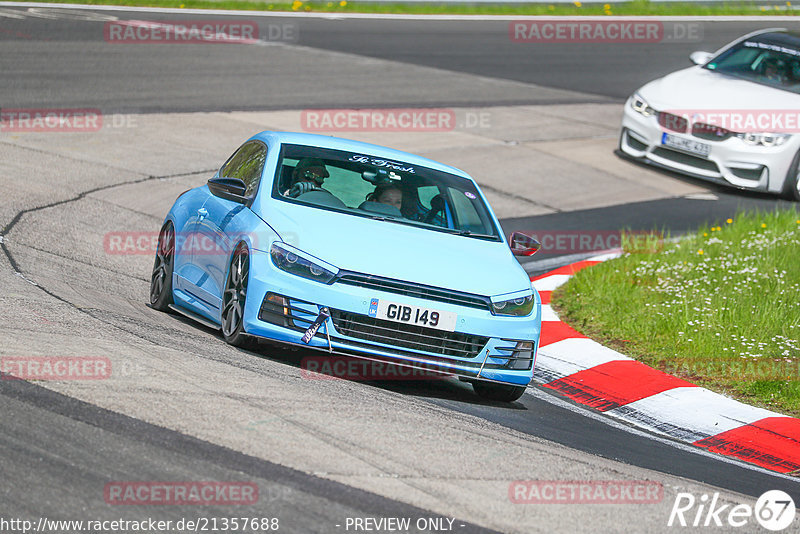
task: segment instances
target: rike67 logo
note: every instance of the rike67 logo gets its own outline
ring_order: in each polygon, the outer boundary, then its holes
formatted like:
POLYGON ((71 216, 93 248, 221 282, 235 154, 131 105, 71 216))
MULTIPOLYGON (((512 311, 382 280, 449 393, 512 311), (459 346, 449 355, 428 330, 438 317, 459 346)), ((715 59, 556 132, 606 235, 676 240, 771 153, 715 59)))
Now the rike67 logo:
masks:
POLYGON ((704 494, 698 498, 690 493, 678 493, 668 520, 668 526, 693 527, 742 527, 753 524, 753 519, 764 528, 770 531, 782 531, 793 523, 796 513, 795 503, 791 496, 780 490, 770 490, 761 495, 753 507, 748 504, 739 504, 735 505, 719 503, 719 493, 715 493, 711 496, 704 494))

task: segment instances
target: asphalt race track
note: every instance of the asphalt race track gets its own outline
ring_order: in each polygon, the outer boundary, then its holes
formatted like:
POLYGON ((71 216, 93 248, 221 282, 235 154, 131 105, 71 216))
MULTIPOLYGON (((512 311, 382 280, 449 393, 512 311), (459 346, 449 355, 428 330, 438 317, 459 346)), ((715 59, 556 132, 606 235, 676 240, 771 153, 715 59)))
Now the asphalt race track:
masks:
MULTIPOLYGON (((696 42, 637 45, 609 44, 532 45, 510 42, 507 21, 252 16, 265 36, 274 27, 292 28, 292 40, 250 45, 125 45, 105 42, 102 28, 108 20, 221 20, 223 15, 173 14, 0 5, 0 108, 89 108, 101 111, 105 123, 99 130, 67 133, 0 131, 2 201, 0 207, 1 356, 91 356, 107 358, 113 371, 107 380, 47 382, 0 381, 0 518, 98 520, 279 518, 281 532, 348 532, 348 518, 404 517, 422 521, 427 532, 449 524, 456 532, 664 532, 677 493, 719 494, 720 503, 752 503, 764 491, 781 488, 800 502, 798 480, 705 453, 608 421, 535 387, 513 405, 482 402, 467 385, 454 380, 370 382, 310 379, 300 369, 305 354, 265 345, 253 353, 227 346, 218 333, 175 315, 161 314, 145 306, 152 263, 150 250, 121 252, 108 245, 109 234, 156 232, 177 194, 203 183, 246 137, 262 129, 302 129, 301 110, 350 107, 444 107, 453 109, 459 125, 444 134, 409 132, 348 132, 340 135, 396 146, 462 167, 476 177, 503 221, 504 230, 579 230, 659 229, 678 234, 734 215, 738 210, 790 205, 773 197, 735 192, 619 159, 614 153, 621 103, 641 83, 688 64, 688 52, 715 49, 739 34, 777 22, 700 22, 703 37, 696 42), (257 485, 258 502, 240 506, 117 505, 103 491, 117 481, 224 481, 257 485), (663 487, 663 498, 652 504, 513 504, 508 488, 518 480, 656 481, 663 487)), ((564 251, 542 256, 553 263, 564 251)))

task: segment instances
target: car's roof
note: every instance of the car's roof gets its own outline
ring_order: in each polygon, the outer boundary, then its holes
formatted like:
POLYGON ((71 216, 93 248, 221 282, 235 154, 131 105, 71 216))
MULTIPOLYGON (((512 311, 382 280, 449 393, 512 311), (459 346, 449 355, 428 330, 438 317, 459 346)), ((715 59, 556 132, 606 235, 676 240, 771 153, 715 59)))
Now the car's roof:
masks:
POLYGON ((403 162, 454 174, 475 181, 469 175, 462 170, 433 160, 409 153, 379 145, 325 135, 294 132, 285 132, 265 131, 255 135, 252 139, 257 139, 285 144, 294 144, 319 147, 361 153, 368 155, 385 157, 389 159, 395 159, 403 162))

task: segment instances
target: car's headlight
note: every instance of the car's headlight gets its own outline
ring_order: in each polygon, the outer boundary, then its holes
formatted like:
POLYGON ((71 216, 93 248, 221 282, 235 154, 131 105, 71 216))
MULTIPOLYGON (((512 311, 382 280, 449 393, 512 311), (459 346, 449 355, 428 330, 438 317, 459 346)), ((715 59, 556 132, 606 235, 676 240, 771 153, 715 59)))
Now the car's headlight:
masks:
POLYGON ((746 144, 754 146, 762 146, 769 147, 780 146, 786 142, 791 136, 790 134, 776 133, 740 133, 736 136, 743 140, 746 144))
POLYGON ((650 107, 648 103, 638 94, 634 94, 631 98, 631 107, 636 111, 646 117, 654 116, 657 112, 654 108, 650 107))
POLYGON ((523 297, 492 303, 492 312, 494 315, 515 316, 527 316, 533 311, 534 299, 533 294, 523 297))
POLYGON ((330 283, 337 274, 313 261, 303 257, 295 251, 292 250, 277 243, 273 243, 270 250, 270 254, 273 264, 280 269, 284 271, 298 276, 317 281, 324 284, 330 283))

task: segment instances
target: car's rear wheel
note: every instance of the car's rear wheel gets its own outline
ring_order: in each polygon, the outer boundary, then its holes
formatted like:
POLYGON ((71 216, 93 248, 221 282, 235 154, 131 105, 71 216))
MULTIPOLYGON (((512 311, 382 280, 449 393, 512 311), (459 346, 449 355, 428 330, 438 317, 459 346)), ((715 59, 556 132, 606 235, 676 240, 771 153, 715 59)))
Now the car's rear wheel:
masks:
POLYGON ((472 384, 475 393, 482 398, 489 400, 504 402, 512 402, 517 400, 525 393, 526 386, 518 386, 499 384, 481 381, 473 381, 472 384))
POLYGON ((254 345, 253 341, 244 331, 244 312, 246 302, 250 263, 248 249, 243 243, 236 248, 231 261, 226 286, 223 295, 221 318, 223 336, 228 343, 235 346, 246 348, 254 345))
POLYGON ((783 196, 789 200, 800 201, 800 150, 796 155, 793 161, 785 181, 783 193, 783 196))
POLYGON ((172 276, 174 267, 175 249, 175 235, 173 227, 171 223, 167 223, 162 228, 159 234, 158 244, 151 278, 150 295, 150 304, 152 308, 162 311, 167 311, 173 302, 172 295, 172 276))

